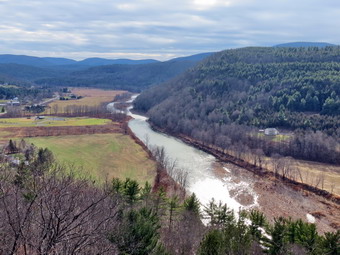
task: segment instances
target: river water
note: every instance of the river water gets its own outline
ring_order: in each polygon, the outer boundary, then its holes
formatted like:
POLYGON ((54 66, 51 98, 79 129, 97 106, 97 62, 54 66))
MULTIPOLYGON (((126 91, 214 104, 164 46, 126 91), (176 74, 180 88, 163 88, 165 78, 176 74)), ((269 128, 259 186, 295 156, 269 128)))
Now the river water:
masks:
MULTIPOLYGON (((194 192, 200 201, 202 205, 207 205, 209 201, 213 198, 218 202, 226 203, 229 208, 237 212, 240 208, 245 209, 257 206, 257 196, 252 189, 250 183, 241 182, 236 183, 232 180, 231 176, 222 178, 217 176, 214 171, 214 166, 217 162, 217 159, 213 156, 188 145, 176 138, 163 133, 157 132, 151 129, 146 117, 131 113, 129 108, 127 114, 133 118, 133 119, 129 121, 129 126, 133 133, 150 148, 155 146, 164 147, 165 152, 168 157, 176 162, 176 167, 188 173, 187 182, 187 189, 190 193, 194 192), (245 191, 253 197, 253 202, 243 207, 235 198, 235 192, 231 195, 231 190, 241 192, 245 191)), ((108 107, 114 110, 114 103, 110 103, 108 107)), ((230 174, 230 170, 224 167, 225 172, 230 174)), ((132 102, 136 96, 135 96, 129 101, 132 102)))

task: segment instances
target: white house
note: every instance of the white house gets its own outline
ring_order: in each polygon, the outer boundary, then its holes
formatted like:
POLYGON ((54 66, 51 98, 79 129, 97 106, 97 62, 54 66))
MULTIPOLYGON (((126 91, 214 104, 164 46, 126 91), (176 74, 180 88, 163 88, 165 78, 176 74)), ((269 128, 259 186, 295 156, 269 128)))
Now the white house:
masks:
POLYGON ((279 134, 279 131, 275 128, 266 128, 264 131, 265 135, 270 136, 275 136, 279 134))
POLYGON ((20 106, 20 102, 16 96, 14 99, 13 97, 13 99, 8 101, 7 104, 7 105, 14 106, 20 106))

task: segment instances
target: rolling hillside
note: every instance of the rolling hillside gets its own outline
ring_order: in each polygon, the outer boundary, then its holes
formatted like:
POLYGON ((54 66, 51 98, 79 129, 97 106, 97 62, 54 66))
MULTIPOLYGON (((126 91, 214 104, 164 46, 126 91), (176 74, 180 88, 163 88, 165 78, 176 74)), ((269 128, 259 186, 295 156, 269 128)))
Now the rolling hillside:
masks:
MULTIPOLYGON (((147 112, 153 124, 176 134, 184 134, 209 143, 224 145, 233 142, 255 138, 243 135, 255 132, 255 127, 260 128, 274 127, 291 131, 304 130, 303 139, 327 141, 323 148, 336 150, 336 143, 333 139, 340 137, 340 47, 310 48, 266 48, 246 48, 223 51, 208 58, 192 69, 173 80, 145 91, 135 100, 135 108, 140 111, 147 112), (319 137, 312 138, 312 131, 318 131, 319 137), (332 135, 332 143, 324 134, 332 135)), ((314 155, 320 160, 327 159, 326 155, 314 155)), ((290 147, 285 154, 293 153, 294 148, 290 147)), ((253 149, 259 146, 252 144, 253 149)), ((296 153, 302 150, 296 149, 296 153)))

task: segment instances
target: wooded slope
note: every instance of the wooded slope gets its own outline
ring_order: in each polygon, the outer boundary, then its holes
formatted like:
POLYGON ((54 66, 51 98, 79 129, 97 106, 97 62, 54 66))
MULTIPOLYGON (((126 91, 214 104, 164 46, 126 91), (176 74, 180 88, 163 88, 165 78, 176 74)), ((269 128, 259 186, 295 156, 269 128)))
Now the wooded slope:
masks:
POLYGON ((140 111, 148 112, 151 122, 155 125, 176 134, 184 134, 202 141, 225 148, 231 145, 242 143, 253 149, 262 148, 267 156, 277 152, 282 155, 325 162, 339 162, 338 157, 337 140, 340 136, 340 47, 328 47, 322 48, 310 47, 308 48, 247 48, 223 51, 208 58, 181 76, 169 82, 152 88, 142 93, 135 102, 135 108, 140 111), (295 135, 280 143, 273 143, 262 139, 258 135, 258 128, 276 127, 282 130, 295 131, 295 135))

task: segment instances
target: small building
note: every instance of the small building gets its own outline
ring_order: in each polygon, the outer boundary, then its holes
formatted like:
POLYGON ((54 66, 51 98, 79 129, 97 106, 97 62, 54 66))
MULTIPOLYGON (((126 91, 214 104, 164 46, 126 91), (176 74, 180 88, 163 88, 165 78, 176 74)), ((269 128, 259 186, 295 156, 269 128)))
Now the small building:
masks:
POLYGON ((20 106, 20 102, 16 96, 14 99, 13 97, 13 99, 8 101, 7 104, 7 105, 12 106, 20 106))
POLYGON ((275 128, 266 128, 264 131, 265 135, 270 136, 275 136, 279 134, 279 131, 275 128))

